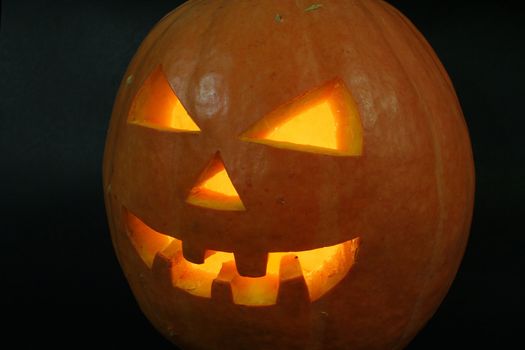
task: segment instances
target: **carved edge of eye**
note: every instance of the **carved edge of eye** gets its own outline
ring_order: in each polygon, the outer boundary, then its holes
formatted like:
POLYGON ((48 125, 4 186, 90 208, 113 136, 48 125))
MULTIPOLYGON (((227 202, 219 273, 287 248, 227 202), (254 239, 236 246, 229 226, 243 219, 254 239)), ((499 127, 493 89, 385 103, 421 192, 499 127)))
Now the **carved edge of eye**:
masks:
POLYGON ((128 117, 128 123, 142 126, 160 131, 190 133, 199 133, 201 129, 190 116, 175 93, 162 69, 160 64, 146 79, 134 98, 130 110, 128 117))
POLYGON ((361 156, 363 151, 363 130, 357 104, 342 80, 335 79, 316 89, 295 98, 277 108, 250 127, 247 131, 240 135, 240 140, 257 143, 279 148, 336 156, 361 156))

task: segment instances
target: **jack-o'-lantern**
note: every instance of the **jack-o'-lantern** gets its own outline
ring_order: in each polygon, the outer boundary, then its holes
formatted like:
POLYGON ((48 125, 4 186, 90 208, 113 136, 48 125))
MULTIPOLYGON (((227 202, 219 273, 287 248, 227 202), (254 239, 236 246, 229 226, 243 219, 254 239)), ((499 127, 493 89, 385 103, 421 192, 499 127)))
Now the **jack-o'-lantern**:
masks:
POLYGON ((146 38, 129 67, 116 100, 107 141, 104 164, 104 185, 107 210, 115 251, 141 309, 158 330, 176 344, 189 349, 388 349, 405 346, 435 311, 450 286, 464 252, 470 225, 474 187, 473 161, 467 129, 452 84, 432 49, 407 19, 386 3, 374 0, 328 0, 315 5, 306 1, 230 1, 190 1, 163 18, 146 38))

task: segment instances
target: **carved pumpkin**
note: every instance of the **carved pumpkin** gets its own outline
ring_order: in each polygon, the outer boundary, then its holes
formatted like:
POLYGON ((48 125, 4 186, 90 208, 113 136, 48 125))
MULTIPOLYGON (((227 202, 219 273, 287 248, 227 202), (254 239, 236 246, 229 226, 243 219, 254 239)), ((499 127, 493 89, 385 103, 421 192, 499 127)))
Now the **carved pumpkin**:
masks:
POLYGON ((387 4, 376 0, 328 1, 315 5, 305 1, 231 1, 190 1, 161 20, 144 41, 130 65, 116 99, 105 151, 104 180, 107 212, 116 253, 140 307, 155 327, 173 342, 187 349, 389 349, 405 346, 436 310, 454 278, 466 245, 473 203, 473 163, 467 129, 451 82, 430 46, 407 19, 387 4))

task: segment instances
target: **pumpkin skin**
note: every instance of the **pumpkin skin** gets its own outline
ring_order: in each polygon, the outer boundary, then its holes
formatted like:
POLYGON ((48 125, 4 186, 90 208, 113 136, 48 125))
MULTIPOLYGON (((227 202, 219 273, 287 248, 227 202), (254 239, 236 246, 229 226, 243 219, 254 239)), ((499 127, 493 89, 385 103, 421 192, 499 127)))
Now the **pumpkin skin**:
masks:
POLYGON ((437 309, 452 282, 463 255, 469 234, 474 192, 474 168, 468 132, 452 83, 431 47, 407 19, 388 4, 374 0, 330 0, 315 10, 309 1, 194 1, 189 1, 162 19, 146 38, 131 62, 116 99, 105 149, 103 177, 107 212, 115 252, 142 311, 161 333, 183 349, 397 349, 407 345, 437 309), (151 267, 146 264, 129 238, 127 211, 144 221, 151 229, 184 242, 189 257, 207 249, 234 253, 242 262, 246 276, 256 276, 260 257, 266 253, 311 250, 359 238, 359 248, 350 271, 329 291, 316 300, 304 302, 291 297, 269 306, 238 305, 225 298, 203 298, 174 287, 171 282, 172 261, 157 255, 151 267), (242 140, 239 136, 276 108, 337 78, 344 83, 357 104, 363 135, 363 150, 360 156, 343 157, 272 147, 242 140), (174 133, 128 123, 133 101, 148 78, 159 67, 189 114, 201 130, 200 134, 174 133), (204 169, 218 150, 246 211, 213 210, 190 205, 184 201, 204 169))

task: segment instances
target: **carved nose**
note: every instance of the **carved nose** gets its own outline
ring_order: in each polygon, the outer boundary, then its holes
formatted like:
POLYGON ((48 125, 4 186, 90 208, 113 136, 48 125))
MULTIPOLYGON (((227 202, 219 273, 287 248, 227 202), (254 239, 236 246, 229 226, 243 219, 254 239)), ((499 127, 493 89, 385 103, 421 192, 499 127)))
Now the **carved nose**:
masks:
POLYGON ((246 211, 245 207, 236 190, 229 176, 219 152, 217 152, 202 173, 185 201, 189 204, 205 208, 227 211, 246 211))

